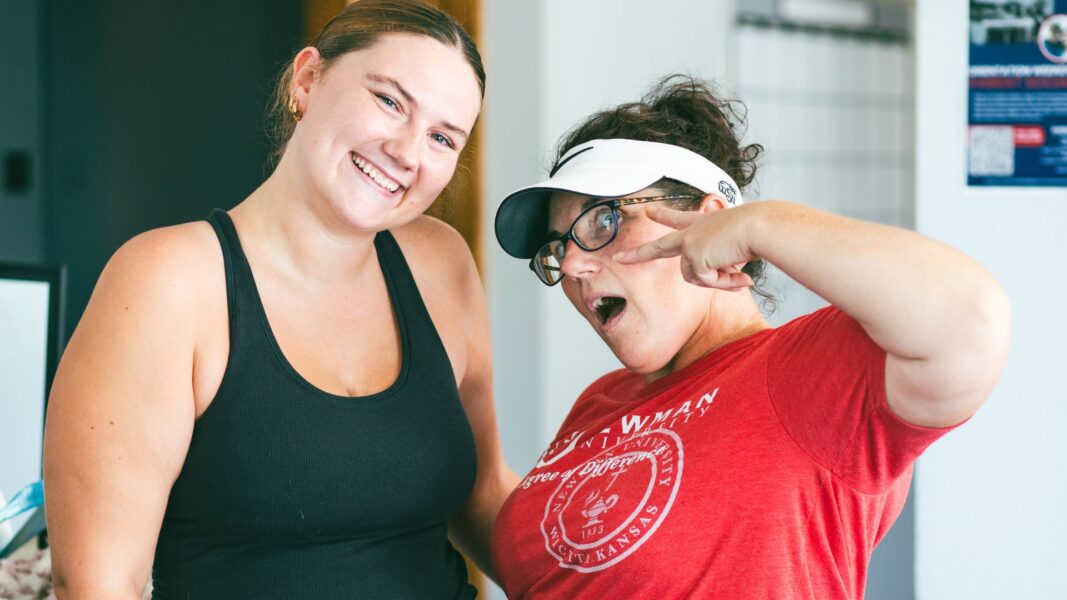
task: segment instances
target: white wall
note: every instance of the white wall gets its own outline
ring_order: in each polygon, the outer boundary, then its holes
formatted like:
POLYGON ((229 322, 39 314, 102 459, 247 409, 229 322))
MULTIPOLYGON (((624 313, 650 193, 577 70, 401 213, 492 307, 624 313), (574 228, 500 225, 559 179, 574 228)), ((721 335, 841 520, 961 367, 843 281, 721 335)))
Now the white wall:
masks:
MULTIPOLYGON (((748 108, 749 127, 746 141, 762 144, 765 149, 756 180, 760 198, 783 198, 858 219, 909 228, 913 225, 913 58, 910 40, 861 38, 830 33, 741 25, 736 29, 736 54, 730 65, 737 92, 748 108), (784 60, 769 57, 791 57, 784 60)), ((772 270, 771 285, 781 304, 770 320, 777 325, 826 305, 825 301, 776 270, 772 270)))
POLYGON ((1036 599, 1067 598, 1067 556, 1062 549, 1067 535, 1067 434, 1067 397, 1060 382, 1067 362, 1067 311, 1063 310, 1067 292, 1067 257, 1062 240, 1067 221, 1067 188, 967 188, 965 175, 968 3, 922 0, 917 7, 917 229, 969 253, 993 272, 1007 290, 1013 305, 1013 343, 1008 365, 996 392, 970 423, 935 444, 921 460, 917 472, 917 597, 922 600, 1027 598, 1036 599))
POLYGON ((541 116, 542 62, 539 55, 541 25, 540 2, 511 2, 507 0, 487 0, 484 5, 485 38, 482 43, 487 73, 487 95, 481 126, 485 128, 484 161, 485 184, 483 261, 494 353, 494 387, 502 445, 509 465, 523 473, 532 465, 542 443, 541 423, 541 375, 540 294, 531 275, 519 261, 511 259, 497 245, 493 231, 495 209, 510 187, 537 177, 541 146, 541 116))

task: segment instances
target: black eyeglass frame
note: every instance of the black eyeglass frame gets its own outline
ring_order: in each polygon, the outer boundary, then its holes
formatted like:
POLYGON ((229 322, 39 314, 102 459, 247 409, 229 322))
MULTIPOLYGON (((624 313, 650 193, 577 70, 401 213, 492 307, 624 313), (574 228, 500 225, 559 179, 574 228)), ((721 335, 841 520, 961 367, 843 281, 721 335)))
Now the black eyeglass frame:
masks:
MULTIPOLYGON (((564 234, 554 239, 549 240, 541 246, 530 260, 529 267, 544 284, 551 287, 559 283, 563 279, 561 277, 550 283, 543 274, 544 264, 540 269, 538 259, 544 249, 553 243, 560 242, 565 249, 568 238, 574 241, 578 247, 587 252, 595 252, 607 246, 617 237, 619 230, 618 207, 659 201, 700 199, 702 196, 687 194, 685 195, 665 195, 661 196, 609 199, 594 203, 587 207, 577 216, 564 234), (574 228, 588 213, 603 206, 609 206, 613 230, 608 240, 596 247, 588 247, 573 235, 574 228)), ((549 270, 559 270, 548 266, 549 270)), ((562 261, 562 256, 558 259, 562 261)))

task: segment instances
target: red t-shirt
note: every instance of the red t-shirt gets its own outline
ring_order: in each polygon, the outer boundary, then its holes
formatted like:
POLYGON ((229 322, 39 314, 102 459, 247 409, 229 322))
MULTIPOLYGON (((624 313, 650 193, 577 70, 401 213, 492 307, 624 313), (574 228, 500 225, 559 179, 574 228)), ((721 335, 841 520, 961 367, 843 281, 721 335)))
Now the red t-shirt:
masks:
POLYGON ((641 376, 620 369, 599 379, 580 396, 548 449, 503 506, 493 531, 493 563, 509 598, 862 598, 870 554, 899 514, 908 490, 913 462, 927 446, 949 430, 909 425, 889 411, 885 390, 885 355, 850 316, 830 307, 723 347, 680 371, 646 385, 641 376))

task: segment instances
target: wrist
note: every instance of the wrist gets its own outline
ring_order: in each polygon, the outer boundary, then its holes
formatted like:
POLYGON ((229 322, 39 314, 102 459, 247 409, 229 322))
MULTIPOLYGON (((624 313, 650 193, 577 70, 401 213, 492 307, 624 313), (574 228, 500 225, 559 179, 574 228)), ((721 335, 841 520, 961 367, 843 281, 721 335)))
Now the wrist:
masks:
POLYGON ((741 211, 742 233, 743 251, 754 260, 765 257, 764 241, 770 238, 769 230, 774 218, 773 214, 778 210, 780 201, 772 200, 762 200, 741 205, 733 210, 741 211))

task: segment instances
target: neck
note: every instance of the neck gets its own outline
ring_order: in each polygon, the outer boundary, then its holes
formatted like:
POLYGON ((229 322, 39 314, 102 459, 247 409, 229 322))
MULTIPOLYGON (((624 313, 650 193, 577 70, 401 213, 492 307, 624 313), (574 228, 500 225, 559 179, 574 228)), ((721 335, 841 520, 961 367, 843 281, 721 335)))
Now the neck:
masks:
POLYGON ((649 383, 685 368, 722 347, 772 327, 759 311, 749 293, 745 292, 721 292, 714 294, 707 313, 694 333, 673 358, 660 370, 646 375, 645 382, 649 383))
POLYGON ((324 200, 318 197, 299 172, 283 158, 276 170, 266 181, 232 212, 235 221, 240 222, 242 236, 250 242, 251 250, 267 261, 272 269, 299 280, 324 284, 351 282, 353 278, 366 271, 374 252, 374 232, 357 231, 346 225, 324 200))

